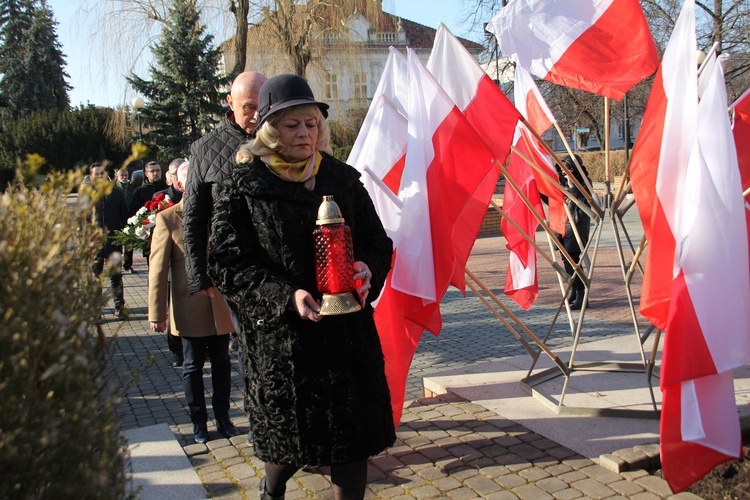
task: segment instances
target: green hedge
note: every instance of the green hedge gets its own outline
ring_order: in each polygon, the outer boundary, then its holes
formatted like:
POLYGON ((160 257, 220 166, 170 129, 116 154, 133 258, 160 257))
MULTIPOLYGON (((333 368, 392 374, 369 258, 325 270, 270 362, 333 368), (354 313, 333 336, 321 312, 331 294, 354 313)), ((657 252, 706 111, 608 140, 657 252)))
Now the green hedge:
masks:
MULTIPOLYGON (((92 199, 84 192, 77 205, 66 210, 67 195, 81 182, 81 174, 56 175, 40 189, 14 184, 0 198, 0 377, 0 498, 122 498, 126 495, 125 444, 116 415, 120 391, 108 366, 114 343, 106 341, 97 325, 104 302, 101 283, 91 272, 90 263, 102 244, 103 233, 89 222, 92 199)), ((36 171, 24 171, 25 179, 35 179, 36 171)))

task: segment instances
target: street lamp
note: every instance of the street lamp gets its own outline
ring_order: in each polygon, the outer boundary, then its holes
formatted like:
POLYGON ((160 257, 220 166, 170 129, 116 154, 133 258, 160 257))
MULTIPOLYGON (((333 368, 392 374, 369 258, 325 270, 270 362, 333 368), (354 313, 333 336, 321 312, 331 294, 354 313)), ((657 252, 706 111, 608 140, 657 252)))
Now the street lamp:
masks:
POLYGON ((137 122, 138 120, 139 138, 139 142, 143 142, 142 134, 141 111, 145 104, 143 98, 137 96, 132 99, 131 103, 136 112, 137 122))

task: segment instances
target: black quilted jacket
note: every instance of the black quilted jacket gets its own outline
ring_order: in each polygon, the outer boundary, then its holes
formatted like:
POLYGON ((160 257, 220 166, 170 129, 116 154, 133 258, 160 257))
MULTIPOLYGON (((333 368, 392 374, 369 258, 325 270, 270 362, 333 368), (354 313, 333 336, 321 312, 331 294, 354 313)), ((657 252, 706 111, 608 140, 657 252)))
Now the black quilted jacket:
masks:
POLYGON ((283 181, 270 172, 260 160, 237 166, 215 202, 209 256, 209 271, 217 286, 234 305, 240 319, 242 339, 247 353, 245 367, 249 401, 249 418, 255 437, 255 455, 264 462, 303 465, 324 465, 353 462, 377 454, 395 441, 395 436, 383 356, 370 305, 382 288, 391 263, 392 243, 386 234, 356 170, 324 153, 313 191, 306 190, 302 184, 283 181), (316 286, 313 239, 317 211, 324 195, 333 195, 351 229, 355 259, 365 262, 373 273, 367 308, 357 313, 325 317, 317 323, 301 319, 287 303, 294 290, 303 289, 320 298, 316 286))
POLYGON ((217 128, 192 144, 190 151, 190 166, 186 183, 183 220, 183 238, 189 294, 212 287, 212 282, 206 271, 206 255, 213 201, 218 193, 218 188, 224 180, 229 178, 235 163, 234 155, 239 145, 249 137, 232 119, 230 109, 224 122, 217 128))

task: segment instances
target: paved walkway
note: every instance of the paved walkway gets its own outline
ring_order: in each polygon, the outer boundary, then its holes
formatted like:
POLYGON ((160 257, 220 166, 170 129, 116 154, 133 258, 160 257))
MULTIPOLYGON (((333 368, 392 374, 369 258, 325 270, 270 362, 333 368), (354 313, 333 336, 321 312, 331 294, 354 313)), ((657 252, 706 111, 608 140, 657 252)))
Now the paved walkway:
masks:
MULTIPOLYGON (((616 473, 484 407, 451 394, 423 398, 422 377, 473 364, 491 362, 525 354, 523 347, 470 291, 466 299, 457 290, 450 289, 443 304, 444 330, 438 338, 426 333, 417 352, 408 381, 407 400, 395 446, 370 461, 367 498, 477 498, 510 499, 627 498, 648 499, 671 497, 665 481, 642 469, 616 473)), ((150 333, 147 322, 147 290, 145 262, 136 257, 136 274, 124 276, 126 299, 132 313, 127 321, 115 321, 107 309, 105 329, 115 340, 115 366, 123 381, 138 376, 126 391, 119 410, 125 430, 167 423, 205 486, 207 498, 257 498, 257 488, 264 471, 244 436, 222 440, 210 422, 211 440, 206 445, 192 444, 192 429, 182 389, 181 370, 172 368, 165 335, 150 333)), ((611 241, 611 227, 607 226, 597 259, 597 283, 593 288, 583 341, 600 340, 614 335, 632 334, 633 326, 625 302, 618 258, 611 241)), ((498 294, 504 285, 507 256, 502 237, 480 238, 474 248, 469 267, 498 294)), ((540 270, 540 299, 529 313, 513 307, 535 334, 546 334, 561 294, 552 270, 540 270)), ((288 485, 287 498, 333 498, 329 478, 324 471, 298 472, 288 485)), ((247 430, 247 420, 242 411, 241 381, 236 370, 233 376, 231 417, 237 426, 247 430)), ((566 319, 553 328, 549 344, 558 348, 572 343, 566 319)), ((206 370, 206 384, 210 386, 209 366, 206 370)), ((698 498, 688 493, 676 498, 698 498)), ((637 243, 641 235, 631 235, 637 243)))

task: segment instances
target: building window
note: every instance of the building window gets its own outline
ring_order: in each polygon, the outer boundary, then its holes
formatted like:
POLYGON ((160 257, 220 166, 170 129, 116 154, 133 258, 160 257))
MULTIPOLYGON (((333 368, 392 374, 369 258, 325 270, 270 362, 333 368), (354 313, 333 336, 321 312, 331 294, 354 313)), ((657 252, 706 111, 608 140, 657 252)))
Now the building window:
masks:
POLYGON ((338 99, 338 90, 337 75, 332 73, 326 73, 325 90, 326 99, 338 99))
POLYGON ((354 91, 354 99, 367 99, 367 81, 365 73, 355 73, 354 76, 354 85, 353 83, 354 91))

